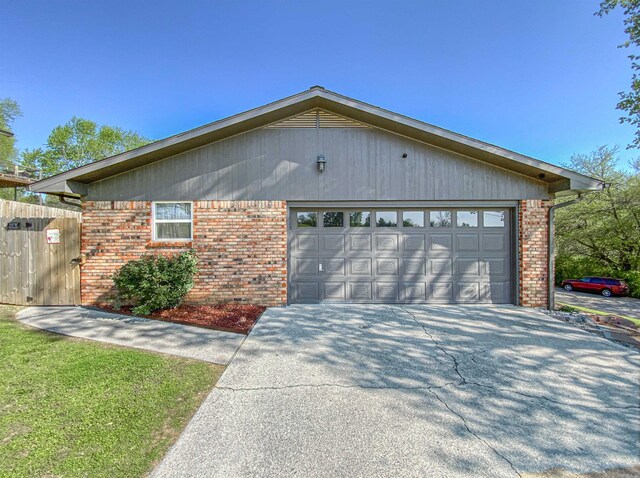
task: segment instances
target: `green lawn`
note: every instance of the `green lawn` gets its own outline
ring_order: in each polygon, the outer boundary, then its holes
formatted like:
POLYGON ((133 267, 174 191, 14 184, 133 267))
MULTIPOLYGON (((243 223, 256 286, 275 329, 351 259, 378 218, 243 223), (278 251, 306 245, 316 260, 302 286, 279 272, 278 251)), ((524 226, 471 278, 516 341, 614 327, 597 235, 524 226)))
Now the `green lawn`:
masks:
POLYGON ((195 361, 65 337, 27 328, 12 319, 18 308, 0 305, 0 476, 32 477, 36 476, 135 477, 145 475, 169 448, 221 374, 223 367, 195 361))

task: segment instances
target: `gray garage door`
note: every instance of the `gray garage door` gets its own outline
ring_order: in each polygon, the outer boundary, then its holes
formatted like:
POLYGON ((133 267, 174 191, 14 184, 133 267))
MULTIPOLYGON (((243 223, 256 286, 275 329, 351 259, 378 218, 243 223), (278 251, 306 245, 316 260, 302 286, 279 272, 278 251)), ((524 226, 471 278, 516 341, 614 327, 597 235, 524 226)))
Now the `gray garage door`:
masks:
POLYGON ((483 209, 478 208, 386 209, 372 207, 361 209, 291 209, 289 225, 289 299, 291 303, 338 302, 379 302, 384 303, 407 302, 461 303, 512 303, 513 294, 511 253, 512 243, 511 210, 507 208, 483 209))

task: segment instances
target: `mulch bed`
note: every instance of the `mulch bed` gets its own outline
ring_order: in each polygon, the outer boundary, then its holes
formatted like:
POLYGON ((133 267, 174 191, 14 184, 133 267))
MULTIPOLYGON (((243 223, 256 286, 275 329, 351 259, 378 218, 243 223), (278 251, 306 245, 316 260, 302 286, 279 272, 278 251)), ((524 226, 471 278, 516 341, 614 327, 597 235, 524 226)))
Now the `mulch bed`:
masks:
MULTIPOLYGON (((247 335, 260 316, 267 307, 249 304, 230 304, 202 305, 181 305, 172 309, 160 310, 148 315, 140 316, 147 318, 194 326, 243 334, 247 335)), ((101 309, 110 312, 138 316, 132 313, 131 307, 124 306, 119 309, 102 305, 101 309)))

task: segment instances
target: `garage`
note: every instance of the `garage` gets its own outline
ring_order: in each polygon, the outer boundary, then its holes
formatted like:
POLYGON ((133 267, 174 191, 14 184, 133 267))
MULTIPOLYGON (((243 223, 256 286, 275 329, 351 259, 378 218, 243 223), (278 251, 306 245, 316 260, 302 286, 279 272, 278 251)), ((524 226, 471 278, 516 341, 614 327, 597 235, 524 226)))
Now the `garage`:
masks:
POLYGON ((462 207, 386 208, 373 203, 357 208, 291 208, 289 214, 289 302, 295 303, 339 302, 422 303, 514 303, 514 265, 511 261, 514 240, 512 235, 513 209, 505 207, 487 208, 462 207))
POLYGON ((82 305, 99 305, 113 294, 113 274, 129 260, 147 254, 171 255, 194 248, 198 254, 198 274, 185 301, 198 304, 237 302, 281 307, 294 303, 503 303, 534 307, 549 306, 549 240, 553 235, 553 200, 602 189, 602 183, 584 175, 314 86, 306 91, 46 179, 31 186, 33 191, 81 199, 83 212, 81 281, 82 305), (158 210, 180 211, 180 216, 163 217, 158 210))

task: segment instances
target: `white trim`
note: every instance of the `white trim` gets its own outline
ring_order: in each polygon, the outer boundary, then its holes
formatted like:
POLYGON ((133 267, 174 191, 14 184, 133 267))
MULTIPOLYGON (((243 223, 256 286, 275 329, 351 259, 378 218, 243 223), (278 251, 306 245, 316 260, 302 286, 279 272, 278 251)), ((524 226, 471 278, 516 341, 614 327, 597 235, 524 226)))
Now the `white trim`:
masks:
POLYGON ((194 223, 193 225, 194 214, 193 201, 181 201, 177 200, 169 201, 164 200, 162 201, 152 201, 152 240, 155 242, 189 242, 193 240, 193 233, 194 223), (190 219, 188 220, 181 219, 161 220, 156 220, 156 204, 190 204, 190 219), (190 223, 190 238, 157 238, 156 227, 156 223, 162 224, 165 223, 190 223))

